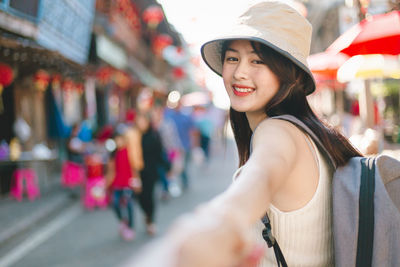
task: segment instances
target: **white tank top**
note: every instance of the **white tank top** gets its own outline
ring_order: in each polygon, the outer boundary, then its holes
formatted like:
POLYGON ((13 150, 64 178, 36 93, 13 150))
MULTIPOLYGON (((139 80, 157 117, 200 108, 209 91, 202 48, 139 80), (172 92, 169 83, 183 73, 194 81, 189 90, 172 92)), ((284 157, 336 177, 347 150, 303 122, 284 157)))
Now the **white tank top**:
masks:
MULTIPOLYGON (((307 136, 306 140, 315 153, 319 168, 319 182, 315 193, 310 201, 303 207, 297 210, 286 212, 281 211, 271 204, 268 213, 271 222, 272 232, 278 242, 284 256, 289 267, 295 266, 320 267, 334 266, 332 227, 332 197, 331 193, 332 181, 332 174, 329 165, 320 153, 311 139, 307 136)), ((267 252, 257 267, 264 267, 277 266, 273 249, 268 247, 262 236, 262 231, 265 227, 260 220, 249 231, 256 242, 265 246, 267 252)), ((234 173, 233 179, 235 179, 239 173, 241 168, 234 173)))

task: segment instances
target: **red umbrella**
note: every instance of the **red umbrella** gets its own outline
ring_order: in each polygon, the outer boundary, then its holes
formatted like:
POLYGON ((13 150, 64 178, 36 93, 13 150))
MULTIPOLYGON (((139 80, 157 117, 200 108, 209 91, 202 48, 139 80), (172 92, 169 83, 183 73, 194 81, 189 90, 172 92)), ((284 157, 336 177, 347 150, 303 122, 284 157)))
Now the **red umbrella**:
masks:
POLYGON ((387 54, 396 55, 400 54, 400 11, 392 11, 392 12, 372 16, 362 21, 354 26, 344 33, 328 47, 327 51, 334 52, 341 52, 351 56, 363 54, 387 54))
POLYGON ((340 53, 336 53, 322 52, 321 53, 311 54, 307 59, 309 67, 313 74, 321 75, 327 79, 336 80, 337 71, 340 67, 349 57, 347 55, 340 53))
POLYGON ((323 88, 328 87, 332 89, 333 90, 344 90, 345 86, 345 83, 343 83, 339 82, 336 78, 334 79, 326 75, 320 74, 313 74, 316 84, 317 91, 323 88))

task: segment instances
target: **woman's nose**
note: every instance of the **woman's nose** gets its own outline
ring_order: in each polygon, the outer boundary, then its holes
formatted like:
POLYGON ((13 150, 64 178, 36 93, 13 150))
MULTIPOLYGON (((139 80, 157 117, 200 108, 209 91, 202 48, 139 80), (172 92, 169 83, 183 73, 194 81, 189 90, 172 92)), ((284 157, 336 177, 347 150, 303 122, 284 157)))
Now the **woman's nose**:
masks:
POLYGON ((247 63, 243 61, 242 61, 237 64, 234 74, 234 78, 237 80, 239 80, 246 79, 248 77, 248 73, 249 69, 247 63))

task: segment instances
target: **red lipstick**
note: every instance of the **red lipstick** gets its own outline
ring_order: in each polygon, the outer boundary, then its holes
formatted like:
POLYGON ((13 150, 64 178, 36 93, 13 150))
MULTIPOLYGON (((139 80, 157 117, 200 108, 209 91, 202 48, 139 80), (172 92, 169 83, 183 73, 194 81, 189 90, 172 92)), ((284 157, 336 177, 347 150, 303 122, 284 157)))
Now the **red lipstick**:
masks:
POLYGON ((253 88, 237 84, 232 84, 233 92, 236 96, 246 96, 254 92, 256 90, 253 88))

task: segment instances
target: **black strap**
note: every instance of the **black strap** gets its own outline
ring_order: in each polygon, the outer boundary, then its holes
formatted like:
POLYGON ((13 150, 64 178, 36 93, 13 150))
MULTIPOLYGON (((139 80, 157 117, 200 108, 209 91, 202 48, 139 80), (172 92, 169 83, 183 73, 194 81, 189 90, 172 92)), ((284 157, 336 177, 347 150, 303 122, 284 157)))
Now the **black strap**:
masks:
POLYGON ((278 243, 275 238, 272 234, 270 221, 267 214, 262 218, 263 225, 264 223, 265 227, 266 228, 262 231, 262 235, 267 244, 269 248, 273 247, 278 267, 282 266, 283 267, 287 267, 287 263, 286 262, 283 254, 280 248, 278 243))
POLYGON ((374 202, 375 180, 375 158, 362 158, 361 161, 361 180, 360 184, 359 207, 359 214, 358 237, 356 261, 356 267, 367 267, 372 266, 373 243, 374 235, 374 202))

